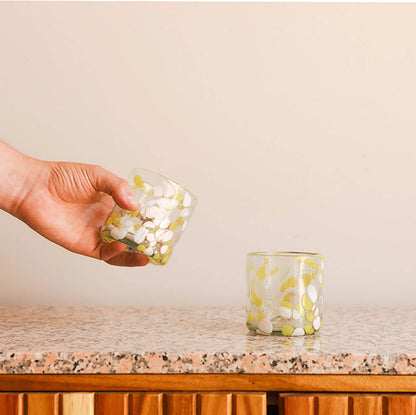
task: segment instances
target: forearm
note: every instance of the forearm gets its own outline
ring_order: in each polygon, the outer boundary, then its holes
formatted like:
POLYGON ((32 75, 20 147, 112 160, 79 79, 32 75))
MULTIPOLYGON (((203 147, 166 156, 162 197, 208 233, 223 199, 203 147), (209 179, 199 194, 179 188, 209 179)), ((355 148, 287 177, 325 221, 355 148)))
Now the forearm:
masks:
POLYGON ((42 173, 44 162, 29 157, 15 150, 6 144, 0 141, 0 208, 16 217, 19 207, 29 192, 36 186, 42 173))

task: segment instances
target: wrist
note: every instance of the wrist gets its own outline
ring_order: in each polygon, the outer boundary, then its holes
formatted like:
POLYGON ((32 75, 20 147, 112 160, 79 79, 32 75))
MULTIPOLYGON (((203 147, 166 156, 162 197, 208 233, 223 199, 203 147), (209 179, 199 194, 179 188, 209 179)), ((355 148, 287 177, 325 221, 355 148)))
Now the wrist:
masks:
POLYGON ((41 183, 42 172, 44 171, 46 162, 29 157, 15 150, 11 147, 0 141, 0 208, 14 216, 19 216, 19 208, 23 203, 28 194, 33 191, 35 187, 41 183))

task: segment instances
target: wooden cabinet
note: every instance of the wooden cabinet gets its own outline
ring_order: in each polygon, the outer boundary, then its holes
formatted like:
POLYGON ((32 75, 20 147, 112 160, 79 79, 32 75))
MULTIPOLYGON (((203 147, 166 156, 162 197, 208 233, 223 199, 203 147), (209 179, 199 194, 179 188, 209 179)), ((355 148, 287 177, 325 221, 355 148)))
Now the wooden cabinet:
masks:
POLYGON ((32 392, 28 393, 0 393, 0 415, 7 415, 214 415, 266 415, 266 393, 239 393, 211 392, 203 393, 199 392, 189 393, 155 393, 151 392, 137 393, 41 393, 32 392))
POLYGON ((416 415, 416 395, 393 394, 310 394, 291 393, 279 395, 279 414, 282 415, 388 415, 416 415))
POLYGON ((400 375, 302 375, 196 374, 182 375, 178 374, 118 375, 109 374, 83 375, 46 374, 42 375, 0 375, 0 415, 416 415, 416 376, 400 375))
POLYGON ((29 392, 27 393, 0 393, 0 415, 7 415, 268 415, 416 415, 416 394, 388 394, 374 393, 370 394, 324 393, 282 393, 278 394, 277 404, 267 406, 267 394, 263 392, 183 392, 140 392, 136 393, 126 392, 79 392, 47 393, 29 392))

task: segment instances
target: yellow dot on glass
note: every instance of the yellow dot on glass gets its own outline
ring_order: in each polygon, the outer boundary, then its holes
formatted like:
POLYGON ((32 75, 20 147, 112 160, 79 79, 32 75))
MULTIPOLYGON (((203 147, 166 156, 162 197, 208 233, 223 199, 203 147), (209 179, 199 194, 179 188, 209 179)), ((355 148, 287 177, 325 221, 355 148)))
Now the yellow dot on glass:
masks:
POLYGON ((312 310, 313 306, 313 304, 309 297, 305 294, 304 295, 302 299, 302 304, 305 310, 310 311, 312 310))
POLYGON ((300 304, 299 302, 297 303, 296 303, 295 307, 299 313, 303 316, 305 313, 304 309, 303 308, 300 304))
POLYGON ((312 325, 313 324, 308 323, 304 325, 304 329, 307 334, 312 334, 314 333, 314 329, 312 325))
POLYGON ((183 202, 183 198, 182 194, 180 190, 177 190, 174 195, 173 199, 177 200, 180 204, 181 203, 183 202))
POLYGON ((292 301, 295 293, 291 292, 288 293, 284 295, 286 296, 283 297, 283 301, 290 302, 292 301))
POLYGON ((183 225, 184 221, 184 220, 181 216, 178 218, 170 224, 169 229, 173 231, 174 229, 175 231, 177 227, 183 225))
POLYGON ((285 307, 291 309, 292 311, 292 307, 293 308, 291 303, 286 301, 282 301, 280 304, 281 307, 285 307))
POLYGON ((109 225, 111 224, 113 220, 117 217, 116 214, 117 213, 113 213, 107 220, 106 224, 109 225))
POLYGON ((308 258, 304 259, 303 261, 305 264, 314 268, 318 266, 317 263, 312 260, 308 258))
POLYGON ((251 293, 252 300, 254 305, 258 307, 263 304, 263 302, 256 294, 254 290, 252 290, 251 293))
POLYGON ((254 290, 254 280, 252 280, 250 293, 251 295, 251 301, 255 306, 259 307, 263 302, 257 295, 254 290))
POLYGON ((306 319, 310 322, 313 322, 314 318, 314 313, 312 312, 308 312, 307 317, 306 315, 306 319))
POLYGON ((304 284, 306 287, 310 285, 312 277, 310 274, 305 273, 304 275, 303 273, 302 279, 304 283, 304 284))
POLYGON ((164 265, 169 261, 169 255, 167 255, 159 262, 164 265))
POLYGON ((144 184, 144 182, 141 176, 137 175, 135 175, 133 180, 134 180, 135 185, 140 188, 142 188, 144 184))
POLYGON ((281 330, 283 335, 286 336, 291 336, 294 330, 294 327, 290 325, 284 325, 281 330))
POLYGON ((263 266, 260 266, 258 270, 256 276, 257 274, 257 278, 261 281, 263 281, 265 279, 266 275, 266 268, 263 264, 263 266))

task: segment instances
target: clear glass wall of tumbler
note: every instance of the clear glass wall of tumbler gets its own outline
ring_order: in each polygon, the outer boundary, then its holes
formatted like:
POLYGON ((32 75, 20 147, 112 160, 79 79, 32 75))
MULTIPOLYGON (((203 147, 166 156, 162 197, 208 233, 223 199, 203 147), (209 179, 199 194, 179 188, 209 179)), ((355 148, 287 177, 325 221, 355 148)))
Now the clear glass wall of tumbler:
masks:
POLYGON ((247 326, 250 330, 259 334, 294 336, 313 334, 321 328, 322 320, 323 257, 319 253, 297 252, 252 252, 247 255, 247 262, 246 266, 248 295, 247 304, 247 326))

